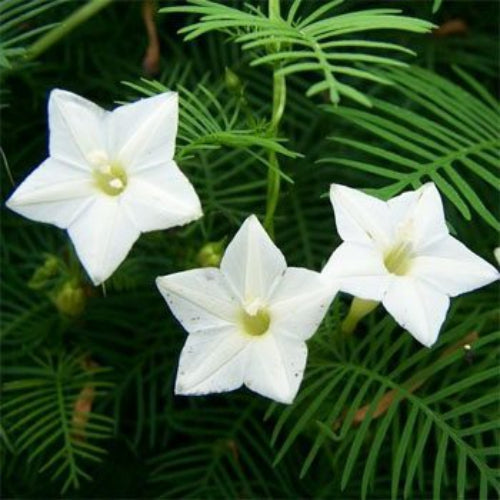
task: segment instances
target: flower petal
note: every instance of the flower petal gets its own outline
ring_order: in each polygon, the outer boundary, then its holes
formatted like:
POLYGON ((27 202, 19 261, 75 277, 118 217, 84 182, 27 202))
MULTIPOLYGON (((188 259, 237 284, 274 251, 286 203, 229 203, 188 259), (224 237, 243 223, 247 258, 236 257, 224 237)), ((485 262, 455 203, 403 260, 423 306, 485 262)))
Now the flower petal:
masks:
POLYGON ((139 174, 133 175, 129 178, 127 187, 123 194, 124 203, 128 206, 130 215, 135 221, 136 225, 142 232, 163 229, 185 224, 201 217, 202 211, 199 199, 192 185, 176 165, 174 161, 170 161, 142 170, 139 174))
POLYGON ((307 347, 305 342, 279 335, 275 335, 271 332, 252 342, 244 382, 247 387, 253 391, 276 401, 288 404, 293 402, 303 377, 307 356, 307 347))
POLYGON ((388 201, 392 219, 395 228, 406 231, 413 244, 414 249, 417 253, 435 241, 447 236, 449 234, 445 219, 443 206, 440 194, 436 187, 433 183, 428 183, 415 191, 404 193, 388 201))
POLYGON ((8 208, 30 219, 53 224, 61 228, 67 228, 88 204, 92 201, 95 191, 92 185, 92 178, 88 173, 50 157, 45 161, 29 175, 10 197, 6 204, 8 208))
POLYGON ((393 233, 390 216, 389 209, 385 202, 354 189, 342 185, 332 184, 330 190, 330 198, 334 208, 336 224, 338 233, 344 241, 385 247, 392 241, 393 233))
POLYGON ((387 310, 391 314, 401 327, 405 328, 409 333, 421 343, 428 347, 432 346, 437 339, 441 327, 445 319, 450 302, 449 297, 423 282, 411 277, 394 277, 392 282, 383 300, 383 304, 387 310))
POLYGON ((88 171, 91 169, 88 158, 90 153, 106 151, 106 143, 104 127, 103 123, 107 112, 92 102, 70 92, 56 89, 51 92, 48 106, 49 128, 50 132, 49 145, 50 156, 55 158, 65 163, 74 165, 88 171))
POLYGON ((306 340, 314 334, 326 313, 336 292, 325 284, 320 274, 307 269, 291 267, 287 269, 281 281, 270 298, 270 305, 269 310, 271 317, 271 325, 272 331, 301 340, 306 340))
POLYGON ((373 247, 352 243, 342 243, 333 253, 322 271, 323 278, 330 283, 332 287, 336 287, 341 291, 346 292, 360 298, 380 301, 382 298, 390 282, 391 277, 384 265, 382 253, 373 247))
POLYGON ((236 324, 239 305, 220 270, 215 268, 202 268, 172 274, 156 278, 156 285, 175 316, 187 331, 191 333, 208 330, 214 330, 220 327, 226 327, 231 324, 236 324))
POLYGON ((239 388, 243 383, 245 367, 247 363, 249 339, 237 333, 235 328, 229 325, 212 332, 197 332, 189 334, 180 356, 175 388, 175 394, 194 395, 199 395, 229 391, 239 388))
POLYGON ((494 267, 471 251, 464 245, 453 237, 449 236, 435 242, 432 246, 427 246, 424 253, 418 256, 413 260, 410 274, 425 281, 441 292, 453 297, 486 285, 498 279, 500 274, 494 267))
POLYGON ((286 261, 280 250, 276 247, 259 222, 256 215, 248 217, 227 247, 220 266, 222 272, 244 304, 255 299, 267 300, 274 288, 279 282, 286 270, 286 261))
POLYGON ((107 125, 110 155, 114 160, 124 164, 131 171, 135 171, 170 160, 174 157, 178 120, 178 94, 174 92, 166 92, 156 96, 141 99, 133 103, 121 106, 112 111, 108 119, 107 125))
POLYGON ((80 260, 95 285, 100 284, 108 278, 124 260, 140 233, 133 223, 128 217, 123 207, 119 196, 115 197, 102 195, 95 198, 89 207, 82 211, 69 227, 68 232, 80 260))

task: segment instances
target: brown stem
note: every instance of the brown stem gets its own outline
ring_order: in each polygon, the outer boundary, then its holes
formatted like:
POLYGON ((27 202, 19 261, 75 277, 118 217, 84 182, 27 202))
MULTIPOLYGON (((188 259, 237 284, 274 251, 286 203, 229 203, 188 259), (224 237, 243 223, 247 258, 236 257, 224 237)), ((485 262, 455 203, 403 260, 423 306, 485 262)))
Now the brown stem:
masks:
POLYGON ((148 39, 148 44, 143 61, 143 68, 146 75, 153 76, 158 73, 160 62, 160 46, 156 22, 155 18, 157 10, 156 0, 143 0, 142 9, 142 15, 148 39))
MULTIPOLYGON (((71 426, 72 430, 71 434, 73 439, 80 441, 86 441, 85 430, 92 408, 95 397, 95 389, 92 382, 87 382, 81 390, 74 404, 71 426)), ((88 357, 83 359, 82 363, 84 370, 89 371, 98 367, 98 364, 88 357)))

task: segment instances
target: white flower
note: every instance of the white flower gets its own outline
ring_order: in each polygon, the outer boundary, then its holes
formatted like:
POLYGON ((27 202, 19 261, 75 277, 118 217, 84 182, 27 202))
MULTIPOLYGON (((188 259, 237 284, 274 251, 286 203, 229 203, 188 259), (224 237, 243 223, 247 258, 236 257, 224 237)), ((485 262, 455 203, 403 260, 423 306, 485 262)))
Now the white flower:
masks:
POLYGON ((305 341, 314 334, 334 295, 323 282, 320 273, 301 268, 287 268, 285 258, 266 233, 255 216, 249 216, 226 249, 220 268, 207 268, 191 270, 157 278, 158 287, 173 313, 189 333, 180 357, 175 390, 176 394, 191 394, 196 395, 235 390, 244 384, 251 390, 280 402, 289 403, 293 401, 302 379, 307 357, 307 348, 305 341))
POLYGON ((421 343, 430 347, 436 340, 449 306, 449 298, 491 283, 499 277, 495 268, 469 250, 449 234, 445 221, 441 198, 434 184, 430 183, 413 192, 407 192, 385 202, 356 190, 340 185, 332 185, 330 193, 335 215, 338 233, 344 241, 331 256, 322 274, 339 289, 360 298, 381 301, 389 313, 421 343))
POLYGON ((49 156, 18 188, 6 203, 9 208, 30 219, 50 223, 67 230, 81 262, 96 285, 107 279, 125 258, 140 233, 185 224, 202 216, 200 202, 192 186, 173 161, 178 117, 178 95, 171 91, 108 111, 77 95, 57 89, 51 92, 48 108, 50 137, 49 142, 49 156))

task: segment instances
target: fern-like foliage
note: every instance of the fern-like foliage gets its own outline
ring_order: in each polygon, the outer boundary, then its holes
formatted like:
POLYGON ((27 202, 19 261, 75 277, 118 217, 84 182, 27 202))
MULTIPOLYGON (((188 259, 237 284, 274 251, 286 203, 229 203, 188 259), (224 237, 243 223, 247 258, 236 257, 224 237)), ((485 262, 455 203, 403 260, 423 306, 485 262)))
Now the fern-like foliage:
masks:
POLYGON ((78 353, 53 355, 46 352, 38 357, 32 356, 32 362, 3 368, 2 401, 0 407, 2 414, 2 422, 8 429, 13 451, 17 454, 24 454, 29 464, 37 463, 39 472, 51 471, 51 480, 61 481, 63 494, 69 487, 78 487, 82 479, 91 479, 82 467, 85 462, 100 462, 105 450, 97 443, 110 436, 112 428, 112 419, 91 410, 95 398, 100 396, 111 385, 107 382, 96 378, 104 369, 89 366, 85 357, 78 353))
MULTIPOLYGON (((21 226, 16 226, 10 241, 10 245, 2 247, 0 256, 2 263, 0 286, 0 295, 2 299, 0 338, 2 345, 2 353, 3 363, 10 363, 15 359, 21 358, 32 349, 37 349, 58 327, 59 319, 54 306, 45 295, 27 288, 29 281, 38 266, 42 265, 45 257, 40 249, 48 253, 57 253, 61 246, 61 239, 58 235, 44 227, 31 227, 28 223, 21 226)), ((13 220, 7 215, 2 220, 3 225, 8 227, 8 222, 13 220)))
POLYGON ((489 199, 496 203, 500 182, 497 174, 500 139, 498 124, 499 104, 480 83, 458 68, 457 72, 471 88, 470 92, 448 80, 424 69, 414 67, 407 71, 390 70, 389 76, 396 83, 397 99, 403 96, 409 100, 410 105, 406 110, 391 100, 373 99, 374 109, 370 112, 348 107, 335 108, 330 105, 327 110, 347 120, 368 132, 370 140, 347 137, 343 134, 332 139, 349 149, 349 155, 336 153, 335 157, 322 159, 321 161, 361 171, 388 184, 374 191, 384 197, 391 197, 406 189, 419 187, 425 181, 432 180, 466 220, 472 219, 472 210, 497 231, 500 225, 494 206, 488 207, 484 201, 489 199), (352 151, 359 153, 359 158, 353 157, 352 151))
MULTIPOLYGON (((419 496, 441 498, 442 489, 459 498, 490 498, 500 491, 500 484, 495 469, 495 454, 500 426, 495 411, 499 376, 496 359, 500 332, 492 332, 485 326, 495 313, 487 310, 481 315, 456 314, 457 325, 447 331, 432 352, 422 349, 414 350, 414 339, 395 328, 391 319, 370 325, 370 333, 363 340, 347 344, 342 337, 332 344, 331 336, 338 326, 333 317, 326 321, 312 346, 314 362, 310 365, 306 382, 293 405, 280 413, 273 435, 273 444, 280 443, 275 462, 279 463, 301 435, 307 433, 310 437, 316 426, 316 438, 310 440, 310 451, 304 458, 301 475, 308 473, 321 450, 325 450, 333 463, 342 466, 333 471, 333 479, 342 491, 350 482, 358 483, 362 498, 367 498, 379 482, 376 477, 391 479, 385 491, 391 491, 393 499, 419 496), (433 470, 432 477, 424 476, 424 464, 426 471, 433 470)), ((275 414, 277 406, 272 405, 267 416, 275 414)))
MULTIPOLYGON (((241 107, 238 101, 230 100, 223 105, 217 94, 202 83, 199 83, 195 91, 191 91, 180 85, 176 85, 180 95, 179 125, 177 159, 181 160, 196 151, 207 149, 216 149, 222 146, 238 148, 259 147, 295 158, 297 155, 283 146, 279 141, 269 135, 267 126, 264 121, 254 129, 237 127, 241 124, 241 107)), ((142 79, 140 83, 124 82, 127 86, 146 96, 154 95, 169 90, 165 85, 159 82, 142 79)))
MULTIPOLYGON (((41 22, 40 20, 47 11, 54 11, 63 4, 67 3, 71 0, 3 0, 0 4, 0 18, 2 21, 0 24, 0 68, 8 68, 12 67, 12 62, 21 57, 26 53, 26 47, 29 42, 43 33, 54 27, 57 23, 51 22, 41 22)), ((54 18, 50 15, 50 19, 54 18)))
MULTIPOLYGON (((179 130, 177 141, 176 158, 183 167, 187 168, 201 198, 208 218, 205 231, 209 233, 214 224, 210 216, 214 214, 223 214, 226 218, 239 223, 246 215, 264 202, 266 181, 263 174, 271 167, 267 157, 270 150, 289 158, 296 158, 300 155, 285 147, 280 139, 275 138, 269 134, 269 124, 253 110, 249 111, 247 102, 231 94, 221 86, 210 86, 202 81, 196 87, 194 91, 189 91, 182 85, 175 86, 179 93, 179 130)), ((137 83, 126 82, 127 86, 142 95, 153 95, 166 91, 169 87, 168 82, 142 80, 137 83)), ((291 178, 280 171, 280 175, 285 181, 292 183, 291 178)))
POLYGON ((283 467, 272 468, 273 453, 269 445, 269 435, 256 409, 256 402, 249 404, 244 400, 240 400, 240 405, 232 404, 230 409, 204 409, 194 407, 169 413, 166 417, 168 427, 175 430, 182 438, 183 446, 165 452, 151 459, 148 465, 151 469, 149 480, 149 492, 156 498, 198 498, 215 499, 250 498, 292 498, 297 491, 294 487, 294 479, 287 474, 283 467))
POLYGON ((398 9, 370 9, 334 15, 330 15, 344 0, 313 3, 315 10, 308 12, 311 3, 294 0, 286 16, 269 18, 260 9, 248 6, 246 10, 236 9, 224 3, 207 0, 188 0, 188 5, 171 7, 159 10, 165 13, 181 12, 199 14, 200 20, 180 30, 188 41, 211 31, 222 31, 227 33, 233 41, 242 45, 243 50, 255 52, 251 65, 257 66, 269 63, 280 68, 274 74, 282 76, 312 72, 320 77, 318 81, 308 87, 307 95, 311 96, 327 91, 332 102, 337 103, 341 96, 346 96, 370 107, 369 98, 343 79, 357 78, 379 83, 388 83, 388 80, 367 69, 362 69, 357 66, 359 62, 387 66, 404 66, 404 63, 393 57, 394 52, 414 53, 402 45, 365 39, 364 32, 389 29, 407 32, 426 33, 434 26, 426 21, 401 15, 398 9), (351 36, 359 33, 364 34, 356 38, 351 36))

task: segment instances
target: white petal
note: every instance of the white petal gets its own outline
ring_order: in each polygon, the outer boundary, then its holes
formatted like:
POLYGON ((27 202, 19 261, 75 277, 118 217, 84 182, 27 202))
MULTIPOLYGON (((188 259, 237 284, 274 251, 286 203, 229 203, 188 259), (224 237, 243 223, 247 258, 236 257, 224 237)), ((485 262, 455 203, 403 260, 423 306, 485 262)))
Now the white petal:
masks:
POLYGON ((114 272, 127 255, 140 233, 128 216, 121 203, 119 196, 115 197, 103 195, 95 198, 91 205, 82 212, 69 227, 68 232, 75 247, 76 252, 84 267, 95 285, 102 283, 114 272))
POLYGON ((221 263, 221 270, 240 298, 245 303, 250 303, 257 298, 265 301, 279 282, 286 270, 286 264, 284 256, 274 244, 261 225, 256 217, 253 215, 248 217, 227 247, 221 263))
POLYGON ((253 391, 276 401, 289 404, 293 402, 303 377, 307 356, 307 347, 305 342, 283 336, 275 335, 271 332, 252 342, 244 381, 246 386, 253 391))
POLYGON ((422 188, 417 190, 404 192, 392 198, 387 201, 390 210, 390 214, 393 224, 396 229, 411 216, 416 205, 422 194, 422 188))
POLYGON ((161 163, 172 159, 174 155, 178 121, 178 95, 174 92, 167 92, 156 96, 142 99, 136 102, 119 107, 112 111, 108 118, 107 126, 109 143, 109 150, 113 159, 126 165, 128 169, 137 171, 142 168, 161 163))
POLYGON ((427 183, 416 191, 405 193, 389 200, 388 204, 391 212, 391 216, 396 230, 401 229, 406 232, 409 239, 413 242, 414 250, 419 251, 435 241, 448 235, 448 231, 445 220, 444 211, 440 194, 436 187, 433 183, 427 183))
POLYGON ((188 337, 180 356, 179 366, 177 374, 175 389, 175 394, 196 395, 229 391, 239 388, 243 383, 245 369, 247 362, 249 339, 237 333, 235 327, 227 326, 212 332, 201 332, 191 333, 188 337))
POLYGON ((226 327, 230 324, 236 324, 238 312, 240 308, 236 298, 227 284, 220 270, 215 268, 202 268, 176 273, 156 278, 156 283, 161 293, 175 316, 187 331, 194 332, 209 330, 213 331, 221 327, 226 327))
POLYGON ((382 252, 372 246, 363 245, 352 243, 343 243, 335 250, 322 271, 322 276, 330 283, 332 287, 336 287, 341 291, 346 292, 360 298, 380 301, 382 298, 390 282, 391 277, 384 265, 382 252))
POLYGON ((336 292, 325 284, 320 274, 303 268, 288 268, 283 278, 269 300, 270 304, 269 308, 272 331, 301 340, 306 340, 314 334, 326 313, 336 292))
POLYGON ((498 279, 500 274, 494 267, 471 251, 455 238, 448 236, 425 248, 425 252, 415 258, 412 263, 410 274, 425 281, 441 292, 453 297, 486 285, 498 279))
POLYGON ((107 112, 92 102, 71 92, 55 89, 50 94, 48 109, 50 134, 49 145, 50 156, 67 163, 73 164, 85 170, 91 169, 88 159, 90 155, 98 151, 105 151, 106 147, 104 120, 107 112))
POLYGON ((129 209, 130 215, 134 218, 136 225, 142 232, 163 229, 185 224, 201 217, 202 213, 199 199, 193 187, 177 166, 173 160, 152 167, 131 175, 128 180, 127 187, 123 194, 123 198, 129 209))
POLYGON ((67 228, 78 215, 90 202, 95 194, 91 176, 82 170, 63 163, 53 158, 49 158, 30 174, 12 195, 6 203, 10 209, 30 219, 53 224, 61 228, 67 228))
POLYGON ((393 233, 389 210, 387 203, 365 193, 361 191, 337 184, 332 184, 330 190, 330 198, 334 208, 336 224, 338 233, 344 241, 385 247, 392 241, 393 233))
POLYGON ((411 277, 394 277, 392 282, 383 300, 383 305, 399 324, 421 343, 428 347, 432 346, 437 339, 441 327, 445 319, 450 302, 449 297, 423 282, 411 277))

